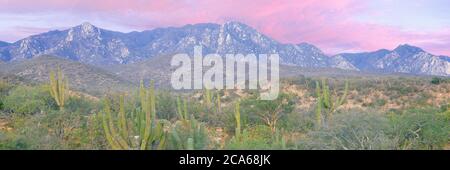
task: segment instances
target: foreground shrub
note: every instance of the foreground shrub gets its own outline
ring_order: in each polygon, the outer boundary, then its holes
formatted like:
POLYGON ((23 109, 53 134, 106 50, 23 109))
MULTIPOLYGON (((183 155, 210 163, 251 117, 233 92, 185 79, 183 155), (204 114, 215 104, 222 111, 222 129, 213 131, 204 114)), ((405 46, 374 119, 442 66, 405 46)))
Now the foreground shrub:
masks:
POLYGON ((27 140, 20 136, 18 137, 17 135, 1 132, 0 133, 0 150, 10 149, 14 150, 29 149, 29 145, 27 140))
POLYGON ((360 150, 383 149, 395 149, 395 141, 389 138, 385 133, 389 126, 389 121, 384 117, 376 114, 360 113, 348 113, 346 114, 341 114, 335 117, 327 128, 322 128, 310 133, 308 138, 300 142, 300 149, 327 149, 350 150, 360 150))
POLYGON ((421 109, 417 109, 407 110, 399 114, 391 115, 392 135, 398 142, 398 149, 441 149, 449 141, 450 129, 450 121, 446 118, 445 113, 440 113, 440 109, 428 108, 421 109))
POLYGON ((271 137, 271 130, 268 126, 259 125, 254 127, 243 130, 239 138, 233 138, 227 143, 226 148, 227 149, 246 149, 250 150, 265 149, 272 149, 270 142, 271 137))
POLYGON ((54 102, 52 102, 49 94, 44 87, 39 87, 17 86, 9 92, 8 96, 4 97, 3 104, 4 110, 20 114, 28 114, 37 113, 48 108, 52 107, 54 102))

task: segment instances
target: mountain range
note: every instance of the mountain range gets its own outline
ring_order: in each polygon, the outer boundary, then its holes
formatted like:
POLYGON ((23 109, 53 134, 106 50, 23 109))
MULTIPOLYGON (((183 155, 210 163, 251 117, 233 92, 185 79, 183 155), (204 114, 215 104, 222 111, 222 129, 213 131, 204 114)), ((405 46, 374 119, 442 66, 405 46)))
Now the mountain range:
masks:
POLYGON ((239 53, 245 54, 252 53, 258 54, 271 53, 279 53, 281 64, 309 68, 334 68, 357 71, 391 73, 407 73, 411 74, 450 76, 450 58, 446 56, 436 56, 416 47, 405 44, 399 46, 393 50, 379 50, 374 52, 356 53, 345 53, 332 56, 327 56, 318 48, 311 44, 306 43, 292 44, 281 43, 244 24, 237 22, 228 22, 223 24, 215 24, 209 23, 189 25, 177 27, 158 28, 146 31, 125 33, 99 28, 89 23, 85 23, 65 30, 56 30, 31 36, 13 43, 0 42, 0 60, 7 62, 21 62, 42 55, 52 55, 79 62, 96 66, 129 65, 138 65, 146 60, 163 56, 170 57, 169 55, 177 53, 192 53, 194 46, 201 45, 205 54, 212 53, 225 54, 230 53, 234 54, 239 53))

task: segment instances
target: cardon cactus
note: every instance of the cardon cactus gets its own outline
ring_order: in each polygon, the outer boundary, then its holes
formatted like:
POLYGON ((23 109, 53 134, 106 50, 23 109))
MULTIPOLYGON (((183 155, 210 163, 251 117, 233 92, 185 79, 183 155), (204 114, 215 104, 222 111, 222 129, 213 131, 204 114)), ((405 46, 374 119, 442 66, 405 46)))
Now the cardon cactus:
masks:
POLYGON ((64 110, 65 101, 68 89, 68 80, 64 77, 62 72, 60 68, 58 68, 56 75, 54 71, 51 71, 50 74, 50 78, 49 76, 50 82, 50 93, 53 98, 60 109, 60 110, 64 110))
POLYGON ((147 90, 142 85, 140 89, 141 107, 133 112, 129 113, 125 111, 124 95, 120 96, 118 112, 113 116, 109 100, 105 98, 105 105, 103 111, 99 113, 102 117, 103 127, 106 137, 106 138, 112 149, 131 150, 138 149, 142 150, 155 149, 165 149, 166 134, 164 130, 165 123, 166 121, 157 119, 156 116, 154 86, 147 90))
POLYGON ((168 149, 192 150, 197 149, 195 150, 207 149, 209 141, 207 131, 203 123, 196 120, 193 115, 188 113, 186 101, 181 101, 178 97, 177 102, 177 111, 179 116, 179 120, 174 123, 170 131, 170 138, 168 144, 168 149))
POLYGON ((324 118, 329 121, 332 117, 334 113, 345 101, 347 96, 348 91, 348 87, 349 85, 347 80, 345 83, 345 85, 343 93, 341 97, 333 96, 331 95, 329 86, 327 85, 327 81, 324 79, 322 79, 322 84, 317 81, 316 82, 316 93, 317 97, 316 114, 316 123, 317 127, 321 127, 323 123, 324 118))

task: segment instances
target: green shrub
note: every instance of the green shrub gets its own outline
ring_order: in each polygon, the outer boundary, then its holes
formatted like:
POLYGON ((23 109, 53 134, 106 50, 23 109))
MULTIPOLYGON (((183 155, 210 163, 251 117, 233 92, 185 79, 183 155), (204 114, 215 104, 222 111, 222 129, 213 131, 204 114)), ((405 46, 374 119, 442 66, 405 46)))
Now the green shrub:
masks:
POLYGON ((389 138, 385 133, 389 126, 389 121, 384 117, 376 114, 360 113, 348 113, 346 114, 340 114, 331 121, 328 127, 310 132, 307 139, 299 141, 300 149, 327 149, 350 150, 361 150, 384 149, 395 149, 395 141, 389 138))
POLYGON ((246 99, 241 102, 242 118, 248 118, 249 124, 252 125, 264 124, 268 126, 274 132, 279 127, 278 123, 285 120, 288 114, 292 112, 294 108, 295 103, 293 97, 286 94, 280 94, 276 100, 261 100, 256 98, 246 99))
POLYGON ((29 144, 27 140, 20 136, 13 135, 5 133, 4 133, 0 131, 0 150, 15 150, 30 149, 29 144))
POLYGON ((65 106, 64 108, 66 112, 71 113, 78 113, 85 114, 94 113, 95 111, 100 109, 99 104, 99 102, 84 98, 85 97, 68 97, 66 101, 65 106))
POLYGON ((238 138, 232 138, 226 145, 225 149, 238 150, 242 149, 253 150, 268 149, 272 149, 271 143, 271 129, 268 127, 263 125, 259 125, 254 127, 248 128, 244 130, 243 131, 240 136, 242 137, 238 138))
POLYGON ((40 87, 17 86, 9 92, 8 96, 5 97, 3 101, 4 109, 8 111, 20 114, 30 114, 39 112, 48 108, 54 107, 54 102, 52 102, 51 97, 45 88, 40 87))
POLYGON ((176 97, 174 97, 174 95, 169 92, 168 92, 162 91, 164 92, 161 92, 156 96, 157 100, 156 104, 157 116, 159 118, 169 120, 176 118, 176 97))
POLYGON ((431 81, 430 80, 431 84, 439 85, 437 84, 440 84, 443 80, 444 79, 437 77, 433 77, 431 81))
POLYGON ((443 146, 448 143, 449 139, 450 131, 450 122, 445 116, 445 114, 439 113, 439 109, 429 108, 423 108, 421 109, 415 109, 407 110, 398 115, 391 115, 390 119, 392 127, 391 136, 397 140, 398 140, 398 149, 442 149, 443 146))

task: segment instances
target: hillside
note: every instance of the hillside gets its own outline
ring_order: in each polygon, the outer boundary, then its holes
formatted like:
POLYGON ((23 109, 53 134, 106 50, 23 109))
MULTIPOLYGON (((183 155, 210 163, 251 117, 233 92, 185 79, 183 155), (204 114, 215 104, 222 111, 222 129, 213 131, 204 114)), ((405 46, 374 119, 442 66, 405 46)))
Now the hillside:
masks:
POLYGON ((79 90, 85 92, 96 95, 110 91, 124 91, 129 90, 129 87, 133 87, 133 83, 123 79, 102 69, 96 67, 57 57, 45 55, 21 62, 14 62, 2 65, 0 72, 2 79, 9 79, 9 81, 14 81, 27 84, 34 84, 47 83, 49 78, 50 71, 60 67, 65 76, 67 76, 69 80, 69 85, 71 89, 79 90))

